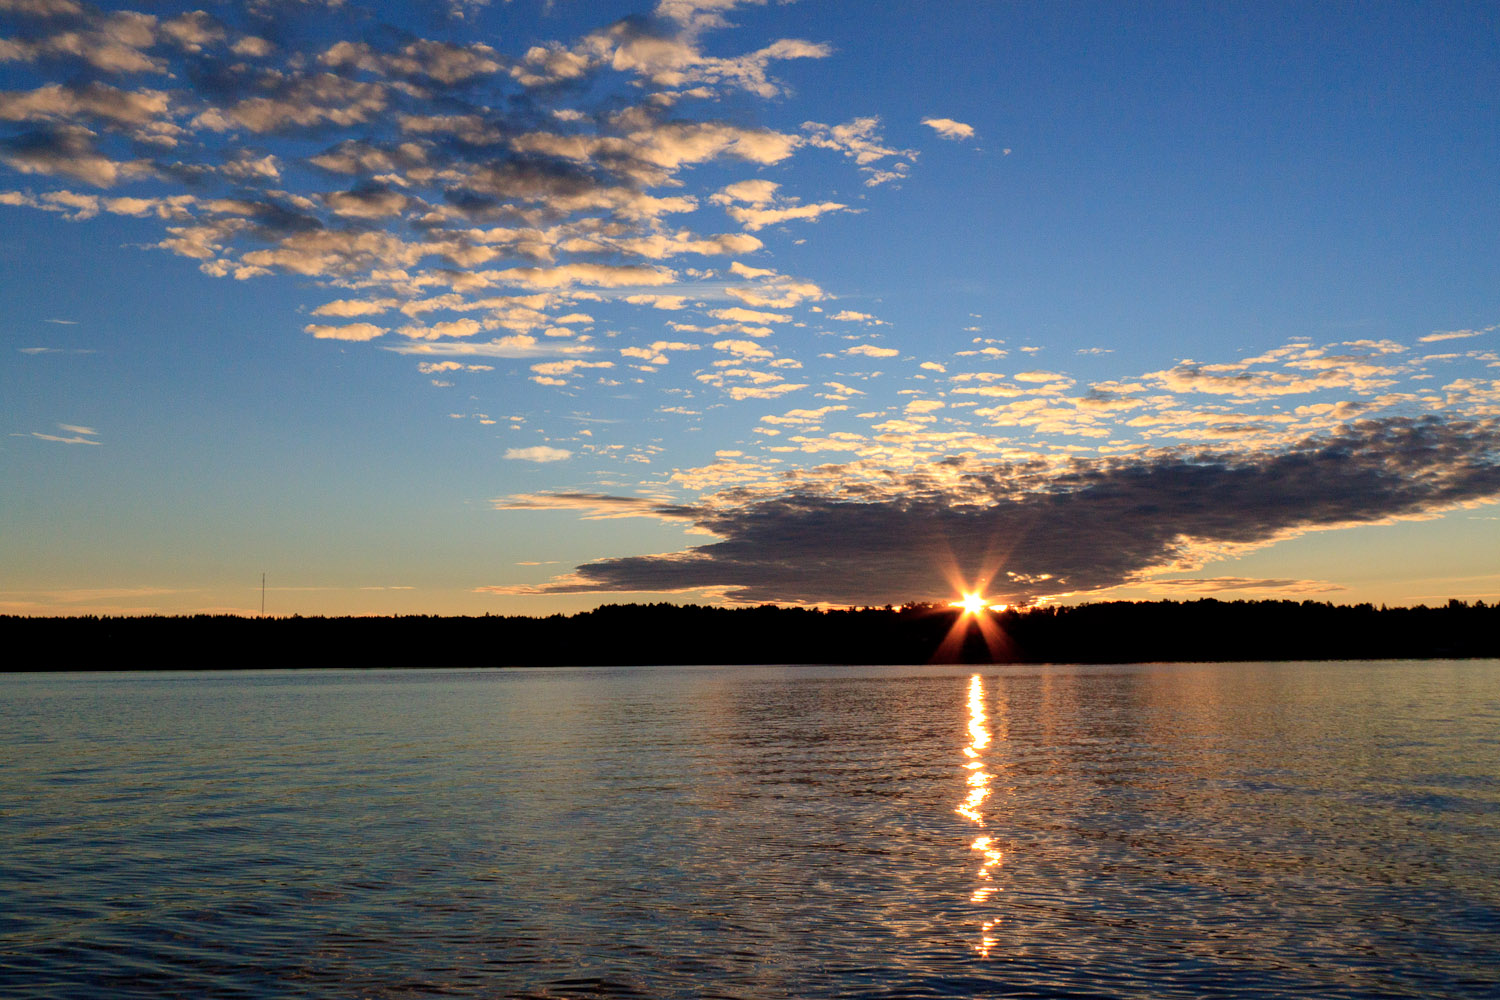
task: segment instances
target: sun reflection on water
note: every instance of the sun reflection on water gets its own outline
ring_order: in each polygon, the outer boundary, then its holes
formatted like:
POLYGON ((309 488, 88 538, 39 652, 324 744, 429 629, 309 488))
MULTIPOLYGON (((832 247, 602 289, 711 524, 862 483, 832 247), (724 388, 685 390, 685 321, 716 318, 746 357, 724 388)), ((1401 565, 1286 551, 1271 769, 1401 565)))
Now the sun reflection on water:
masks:
MULTIPOLYGON (((991 794, 992 774, 985 769, 983 756, 992 739, 987 723, 982 678, 976 674, 970 680, 968 706, 970 743, 962 749, 967 759, 964 766, 969 772, 966 782, 969 792, 955 811, 984 830, 986 824, 982 807, 991 794)), ((1003 863, 1003 855, 992 836, 982 832, 970 845, 970 849, 980 854, 981 860, 977 873, 976 886, 970 897, 971 903, 984 904, 999 888, 995 883, 994 870, 1003 863)), ((976 950, 982 958, 987 958, 996 943, 992 932, 998 920, 990 919, 983 922, 976 950)))

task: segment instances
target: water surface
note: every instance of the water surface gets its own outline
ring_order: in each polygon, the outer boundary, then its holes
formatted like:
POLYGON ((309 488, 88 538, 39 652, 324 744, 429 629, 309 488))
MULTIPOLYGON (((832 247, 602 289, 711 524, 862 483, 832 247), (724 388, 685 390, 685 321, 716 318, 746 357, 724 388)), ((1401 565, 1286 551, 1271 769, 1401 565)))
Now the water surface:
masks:
POLYGON ((810 667, 25 675, 0 676, 0 991, 44 998, 115 996, 360 997, 489 996, 544 997, 1500 997, 1500 660, 1412 663, 1145 665, 1118 667, 810 667))

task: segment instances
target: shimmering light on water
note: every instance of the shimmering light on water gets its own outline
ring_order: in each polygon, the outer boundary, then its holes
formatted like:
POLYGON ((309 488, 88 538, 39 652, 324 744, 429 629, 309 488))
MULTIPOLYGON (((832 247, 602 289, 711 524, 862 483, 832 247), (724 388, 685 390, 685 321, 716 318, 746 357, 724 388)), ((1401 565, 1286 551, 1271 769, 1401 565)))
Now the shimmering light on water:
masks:
MULTIPOLYGON (((985 769, 984 753, 991 743, 991 735, 987 725, 982 677, 976 673, 970 680, 968 701, 970 742, 962 751, 970 760, 963 766, 970 772, 966 782, 971 791, 955 811, 983 829, 987 823, 981 809, 989 796, 992 777, 985 769)), ((978 883, 970 896, 970 903, 984 904, 996 890, 992 869, 1002 861, 1003 855, 990 835, 980 835, 969 846, 982 856, 977 875, 978 883)), ((991 933, 997 921, 997 917, 982 921, 977 949, 980 958, 988 958, 995 941, 991 933)))
POLYGON ((0 995, 44 998, 120 996, 912 997, 931 996, 1221 997, 1492 997, 1500 986, 1500 662, 1173 665, 1073 668, 682 668, 443 673, 423 672, 5 676, 0 690, 0 995))

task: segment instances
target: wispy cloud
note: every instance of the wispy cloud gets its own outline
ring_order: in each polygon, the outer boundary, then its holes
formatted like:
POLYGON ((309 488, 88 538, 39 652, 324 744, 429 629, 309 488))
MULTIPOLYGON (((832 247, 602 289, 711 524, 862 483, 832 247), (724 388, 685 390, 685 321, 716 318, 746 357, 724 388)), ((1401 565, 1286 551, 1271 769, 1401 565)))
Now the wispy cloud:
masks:
POLYGON ((57 428, 65 433, 61 435, 32 431, 29 436, 42 440, 65 444, 101 445, 102 443, 98 438, 98 431, 92 428, 76 425, 58 423, 57 428))
POLYGON ((1237 577, 1214 577, 1210 578, 1156 579, 1150 581, 1150 587, 1155 590, 1201 594, 1272 592, 1279 594, 1304 594, 1329 593, 1347 590, 1345 586, 1325 581, 1294 579, 1261 579, 1237 577))
POLYGON ((1423 344, 1474 338, 1494 331, 1497 327, 1492 326, 1481 330, 1442 331, 1419 337, 1418 342, 1423 344))

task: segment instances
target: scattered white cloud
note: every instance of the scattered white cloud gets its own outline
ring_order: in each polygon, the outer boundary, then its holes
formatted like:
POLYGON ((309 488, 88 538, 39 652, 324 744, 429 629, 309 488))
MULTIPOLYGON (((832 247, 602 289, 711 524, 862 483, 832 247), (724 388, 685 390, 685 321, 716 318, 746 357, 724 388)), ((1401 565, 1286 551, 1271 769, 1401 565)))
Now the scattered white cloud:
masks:
POLYGON ((973 138, 975 134, 974 128, 967 124, 959 122, 949 118, 928 117, 922 119, 921 123, 933 129, 942 138, 953 140, 964 140, 973 138))

